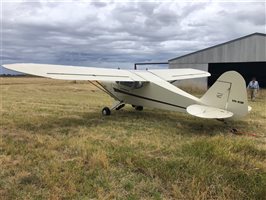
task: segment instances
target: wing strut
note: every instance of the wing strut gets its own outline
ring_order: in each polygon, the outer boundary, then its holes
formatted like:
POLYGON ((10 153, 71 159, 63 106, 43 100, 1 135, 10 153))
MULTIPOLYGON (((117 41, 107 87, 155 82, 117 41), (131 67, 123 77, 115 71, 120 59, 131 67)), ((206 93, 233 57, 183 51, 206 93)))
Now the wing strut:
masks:
POLYGON ((117 100, 119 100, 119 98, 118 98, 114 95, 108 90, 104 87, 103 86, 100 82, 96 81, 97 84, 96 85, 93 81, 89 81, 90 83, 105 93, 117 100))

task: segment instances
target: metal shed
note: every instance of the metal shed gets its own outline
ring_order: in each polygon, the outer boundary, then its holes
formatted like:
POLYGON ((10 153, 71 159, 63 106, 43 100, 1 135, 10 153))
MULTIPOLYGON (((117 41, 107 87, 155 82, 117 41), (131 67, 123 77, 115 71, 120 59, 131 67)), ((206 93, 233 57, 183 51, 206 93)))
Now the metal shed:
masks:
POLYGON ((240 72, 245 79, 247 83, 252 77, 256 77, 259 82, 261 87, 266 87, 266 34, 260 33, 255 33, 239 38, 220 44, 182 56, 174 58, 169 60, 169 68, 193 68, 208 71, 213 75, 211 77, 199 80, 196 79, 183 82, 182 84, 193 86, 206 89, 208 86, 212 85, 217 78, 225 71, 234 70, 240 72))

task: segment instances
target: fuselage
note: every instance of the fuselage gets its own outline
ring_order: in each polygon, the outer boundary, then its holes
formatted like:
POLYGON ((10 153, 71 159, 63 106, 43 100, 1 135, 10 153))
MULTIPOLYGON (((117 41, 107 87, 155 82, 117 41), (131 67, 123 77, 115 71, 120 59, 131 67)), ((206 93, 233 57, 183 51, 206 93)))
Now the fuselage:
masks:
POLYGON ((157 108, 162 109, 182 112, 186 112, 187 107, 193 104, 200 104, 199 99, 187 93, 173 85, 167 82, 167 84, 156 84, 149 82, 101 82, 102 85, 115 100, 128 104, 139 106, 157 108))

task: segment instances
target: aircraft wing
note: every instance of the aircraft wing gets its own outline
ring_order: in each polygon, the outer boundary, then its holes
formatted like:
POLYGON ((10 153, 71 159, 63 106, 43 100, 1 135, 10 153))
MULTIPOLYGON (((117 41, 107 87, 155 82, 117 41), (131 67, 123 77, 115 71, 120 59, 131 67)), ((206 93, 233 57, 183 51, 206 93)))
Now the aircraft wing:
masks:
POLYGON ((142 77, 142 74, 148 72, 166 81, 171 81, 187 79, 204 77, 211 76, 208 72, 203 71, 194 69, 165 69, 143 70, 129 70, 102 68, 88 67, 74 66, 58 65, 42 64, 22 63, 17 64, 10 64, 2 65, 6 68, 11 70, 33 75, 39 76, 56 79, 71 80, 86 80, 109 81, 131 81, 152 82, 148 79, 142 77))
POLYGON ((188 68, 182 68, 178 69, 161 69, 147 70, 150 72, 163 79, 167 81, 173 81, 187 79, 199 78, 206 77, 210 76, 210 73, 200 70, 188 68))
POLYGON ((9 64, 3 65, 3 67, 15 71, 33 75, 39 76, 56 79, 69 80, 83 80, 112 81, 146 81, 146 80, 127 70, 112 69, 104 68, 85 67, 75 66, 58 65, 40 64, 22 63, 17 64, 9 64))

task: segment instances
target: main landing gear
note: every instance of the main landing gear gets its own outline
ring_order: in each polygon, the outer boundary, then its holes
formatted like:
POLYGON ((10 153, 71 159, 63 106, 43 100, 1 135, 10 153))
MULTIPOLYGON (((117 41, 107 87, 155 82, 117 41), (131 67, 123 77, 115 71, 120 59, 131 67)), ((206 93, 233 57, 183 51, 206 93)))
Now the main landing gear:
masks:
POLYGON ((116 101, 111 108, 105 107, 102 109, 102 115, 107 116, 111 115, 111 110, 115 110, 113 109, 118 110, 119 110, 125 106, 126 105, 122 102, 118 101, 116 101))
MULTIPOLYGON (((111 110, 118 110, 122 109, 125 105, 123 102, 117 101, 116 101, 111 108, 105 107, 102 109, 102 114, 103 116, 107 116, 111 115, 111 110)), ((134 108, 136 109, 134 110, 141 111, 143 110, 143 106, 138 106, 132 105, 133 109, 134 108)))

